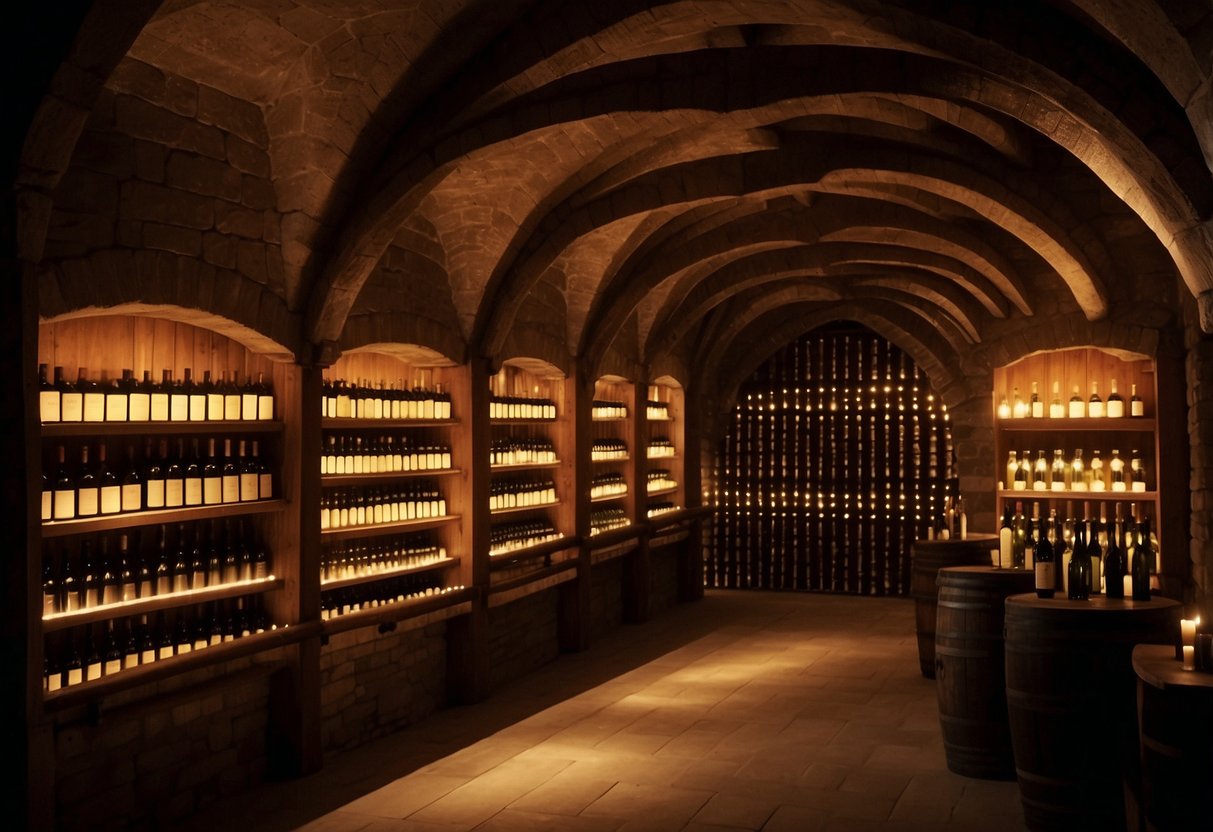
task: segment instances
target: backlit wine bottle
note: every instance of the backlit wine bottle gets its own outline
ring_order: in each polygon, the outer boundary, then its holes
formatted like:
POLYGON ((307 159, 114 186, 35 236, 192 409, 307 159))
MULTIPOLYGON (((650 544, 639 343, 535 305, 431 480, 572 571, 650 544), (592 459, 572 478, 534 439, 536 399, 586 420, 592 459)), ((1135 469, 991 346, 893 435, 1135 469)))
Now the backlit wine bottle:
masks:
POLYGON ((168 625, 164 611, 159 611, 157 616, 155 649, 157 660, 171 658, 175 653, 172 635, 168 625))
POLYGON ((1130 412, 1130 417, 1144 417, 1144 401, 1138 396, 1136 383, 1131 385, 1130 412))
POLYGON ((1105 593, 1109 598, 1124 599, 1124 577, 1126 573, 1124 558, 1123 539, 1123 531, 1120 518, 1120 505, 1116 503, 1115 516, 1113 522, 1108 531, 1108 546, 1104 561, 1103 569, 1105 589, 1105 593))
POLYGON ((1117 381, 1114 377, 1110 382, 1110 391, 1106 403, 1106 418, 1121 418, 1125 416, 1125 403, 1123 397, 1119 394, 1117 381))
POLYGON ((1036 491, 1043 491, 1048 490, 1049 485, 1048 479, 1049 467, 1043 450, 1039 450, 1033 469, 1033 475, 1032 488, 1036 491))
POLYGON ((54 520, 69 520, 76 517, 76 502, 77 494, 75 481, 66 466, 65 459, 65 449, 62 445, 57 448, 58 466, 54 473, 52 481, 52 516, 54 520))
POLYGON ((129 549, 129 537, 124 533, 119 535, 119 549, 116 567, 116 572, 118 588, 118 596, 117 600, 124 603, 136 600, 138 596, 138 587, 136 569, 133 563, 129 549))
POLYGON ((43 554, 42 587, 43 600, 42 607, 42 613, 44 617, 60 612, 61 588, 57 571, 55 567, 53 555, 48 551, 43 554))
POLYGON ((221 486, 221 502, 226 503, 235 503, 240 501, 240 474, 234 457, 231 452, 231 438, 224 438, 224 458, 220 472, 221 486))
POLYGON ((100 494, 99 485, 94 471, 89 461, 88 445, 84 444, 81 449, 81 461, 80 472, 76 482, 76 514, 81 517, 90 517, 99 515, 100 505, 100 494))
POLYGON ((1140 451, 1136 449, 1131 452, 1128 477, 1130 490, 1134 492, 1145 492, 1147 488, 1145 464, 1140 451))
POLYGON ((92 624, 85 627, 84 672, 84 681, 91 681, 102 678, 103 661, 94 636, 92 624))
POLYGON ((107 622, 102 652, 102 676, 109 676, 117 673, 123 669, 123 653, 115 632, 115 623, 112 619, 107 622))
POLYGON ((1120 458, 1118 449, 1113 449, 1111 457, 1108 464, 1111 474, 1111 491, 1116 492, 1123 492, 1127 491, 1127 483, 1125 475, 1124 464, 1123 460, 1120 458))
MULTIPOLYGON (((165 466, 165 508, 173 508, 183 506, 185 502, 184 459, 184 440, 179 438, 178 443, 177 453, 165 466)), ((162 441, 162 449, 166 443, 162 441)))
POLYGON ((259 499, 259 473, 257 463, 246 454, 246 440, 240 439, 239 444, 239 449, 237 465, 238 475, 238 489, 240 501, 254 501, 259 499))
POLYGON ((228 372, 224 370, 222 385, 224 396, 224 420, 237 421, 241 419, 241 394, 237 384, 235 371, 229 381, 228 372))
POLYGON ((62 422, 83 422, 83 392, 79 387, 68 380, 61 372, 61 368, 56 367, 56 379, 60 392, 60 414, 62 422))
POLYGON ((1035 589, 1039 598, 1053 598, 1055 593, 1055 574, 1054 551, 1049 536, 1049 527, 1045 526, 1038 535, 1034 559, 1035 589))
POLYGON ((190 392, 181 381, 166 379, 169 385, 169 420, 175 422, 189 422, 190 410, 190 392))
POLYGON ((1080 390, 1079 385, 1074 384, 1072 394, 1069 400, 1068 413, 1068 418, 1083 418, 1086 414, 1086 406, 1080 394, 1080 390))
POLYGON ((1010 569, 1012 565, 1014 532, 1011 506, 1008 502, 1005 507, 999 531, 999 545, 998 568, 1003 569, 1010 569))
POLYGON ((184 373, 183 389, 188 399, 188 413, 189 421, 196 422, 205 421, 207 416, 207 399, 206 392, 193 381, 191 368, 185 368, 184 373))
POLYGON ((150 393, 150 420, 154 422, 170 421, 171 407, 172 380, 169 369, 163 369, 161 382, 150 393))
POLYGON ((133 386, 132 370, 124 369, 120 380, 113 380, 105 387, 105 422, 128 422, 129 404, 129 394, 133 386))
POLYGON ((64 651, 60 663, 62 670, 62 686, 69 687, 80 684, 84 681, 84 664, 76 645, 74 634, 69 630, 64 640, 64 651))
POLYGON ((155 582, 155 594, 163 596, 172 592, 173 588, 172 566, 168 549, 168 541, 167 528, 166 524, 161 524, 157 553, 157 558, 154 570, 155 582))
POLYGON ((1105 407, 1104 402, 1098 392, 1098 381, 1091 381, 1091 393, 1087 403, 1087 416, 1094 418, 1101 418, 1105 417, 1105 407))
POLYGON ((98 459, 95 474, 98 488, 99 506, 99 514, 104 515, 120 514, 122 508, 121 497, 121 483, 113 470, 109 468, 107 460, 107 447, 105 443, 100 443, 98 450, 98 459))
POLYGON ((96 380, 89 377, 86 368, 79 368, 77 386, 83 392, 83 422, 103 422, 105 418, 105 394, 96 380))
POLYGON ((165 507, 165 471, 163 465, 167 450, 167 440, 160 440, 158 455, 152 455, 152 441, 150 437, 146 442, 145 456, 146 464, 142 477, 143 492, 142 497, 143 506, 149 510, 161 509, 165 507))
POLYGON ((128 416, 129 421, 136 422, 145 422, 151 419, 151 397, 154 391, 154 384, 151 379, 151 374, 149 370, 144 370, 142 381, 138 383, 132 383, 129 393, 128 416))
POLYGON ((1018 569, 1024 569, 1026 560, 1027 534, 1027 520, 1024 514, 1022 501, 1016 501, 1014 514, 1012 518, 1012 541, 1011 568, 1018 569))
POLYGON ((271 499, 274 493, 272 473, 266 461, 260 456, 258 440, 252 440, 252 456, 253 462, 257 465, 258 475, 258 491, 259 499, 271 499))
MULTIPOLYGON (((41 362, 38 366, 39 388, 39 402, 40 422, 45 423, 56 423, 61 421, 61 394, 60 387, 47 376, 47 364, 41 362)), ((61 373, 61 368, 56 368, 57 373, 61 373)))
POLYGON ((1068 569, 1067 592, 1069 600, 1088 600, 1090 593, 1090 561, 1087 554, 1085 521, 1080 521, 1076 524, 1075 533, 1072 545, 1072 555, 1069 560, 1068 569))
POLYGON ((222 392, 212 378, 210 370, 205 370, 201 386, 206 398, 206 417, 208 421, 222 421, 224 405, 222 392))
POLYGON ((1150 577, 1153 554, 1149 518, 1142 518, 1139 528, 1139 538, 1136 542, 1132 556, 1131 569, 1132 599, 1136 601, 1149 601, 1151 596, 1150 583, 1150 577))
POLYGON ((263 373, 259 373, 257 385, 257 399, 256 418, 260 420, 274 420, 274 401, 272 384, 266 380, 263 373))
POLYGON ((202 525, 195 525, 192 543, 189 549, 189 586, 191 590, 198 590, 208 586, 208 573, 207 560, 202 539, 202 525))
POLYGON ((194 438, 192 442, 192 456, 184 462, 183 478, 184 506, 202 506, 204 500, 202 463, 199 452, 198 439, 194 438))
POLYGON ((1067 482, 1069 471, 1064 458, 1062 449, 1055 449, 1054 456, 1050 471, 1050 489, 1053 491, 1063 491, 1067 490, 1067 482))
POLYGON ((136 667, 140 664, 140 647, 137 629, 133 621, 128 620, 126 639, 123 646, 122 669, 126 670, 136 667))
POLYGON ((1100 539, 1100 532, 1105 523, 1106 518, 1102 516, 1098 518, 1092 517, 1089 523, 1089 529, 1087 551, 1091 561, 1090 570, 1090 594, 1095 595, 1101 594, 1102 590, 1103 549, 1100 539))
POLYGON ((1044 404, 1038 393, 1038 382, 1033 381, 1031 387, 1031 393, 1029 403, 1029 415, 1033 418, 1042 418, 1044 415, 1044 404))
POLYGON ((135 449, 133 444, 127 446, 127 458, 126 465, 120 485, 120 510, 124 512, 139 511, 143 509, 144 489, 144 481, 135 457, 135 449))
POLYGON ((71 561, 66 546, 61 553, 60 562, 61 566, 60 581, 60 600, 59 609, 63 612, 73 612, 82 608, 84 601, 82 584, 77 575, 76 565, 71 561))
POLYGON ((258 389, 252 378, 251 374, 246 374, 244 385, 240 388, 241 398, 241 416, 243 420, 256 420, 258 417, 258 402, 259 398, 258 389))
POLYGON ((102 537, 101 542, 100 571, 100 581, 99 600, 102 605, 108 605, 118 603, 121 599, 121 587, 117 564, 109 551, 108 538, 102 537))

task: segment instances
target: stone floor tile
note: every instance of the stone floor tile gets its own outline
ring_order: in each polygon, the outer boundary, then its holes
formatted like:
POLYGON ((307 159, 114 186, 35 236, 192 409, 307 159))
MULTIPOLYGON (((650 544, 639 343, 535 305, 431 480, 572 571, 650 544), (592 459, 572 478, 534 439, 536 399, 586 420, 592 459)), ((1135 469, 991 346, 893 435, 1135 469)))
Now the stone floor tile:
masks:
POLYGON ((766 802, 738 796, 716 794, 699 811, 692 820, 692 824, 699 824, 738 829, 760 830, 777 807, 766 802))

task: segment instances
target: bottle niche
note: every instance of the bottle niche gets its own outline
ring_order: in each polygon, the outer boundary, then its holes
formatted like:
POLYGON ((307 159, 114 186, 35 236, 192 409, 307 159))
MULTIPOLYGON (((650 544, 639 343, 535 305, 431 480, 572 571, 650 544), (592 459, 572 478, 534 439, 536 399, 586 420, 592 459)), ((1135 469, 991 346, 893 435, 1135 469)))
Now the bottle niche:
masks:
POLYGON ((43 463, 48 474, 43 480, 42 521, 52 522, 184 507, 211 506, 274 499, 275 493, 274 474, 257 438, 223 436, 203 438, 199 437, 135 441, 91 442, 86 439, 71 444, 57 444, 43 463), (122 454, 114 459, 110 448, 122 454))
POLYGON ((360 578, 368 578, 402 571, 419 569, 449 562, 447 551, 433 533, 417 533, 384 539, 352 541, 327 547, 322 554, 321 567, 321 580, 323 584, 360 578))
POLYGON ((553 505, 557 503, 556 487, 553 479, 538 479, 534 480, 515 478, 493 479, 490 485, 489 505, 490 511, 500 511, 553 505))
POLYGON ((158 381, 153 379, 151 370, 143 370, 142 380, 136 379, 131 369, 123 369, 118 373, 104 371, 94 374, 89 368, 79 367, 74 381, 69 380, 62 366, 54 366, 53 379, 47 379, 47 364, 39 364, 39 411, 42 424, 69 423, 250 421, 272 421, 275 417, 275 402, 272 382, 263 373, 240 375, 239 371, 224 371, 214 379, 210 370, 204 371, 201 379, 195 380, 192 368, 185 368, 179 377, 164 368, 158 381))
POLYGON ((627 405, 625 402, 599 399, 592 400, 591 415, 592 419, 602 421, 627 419, 627 405))
POLYGON ((624 509, 615 507, 611 508, 596 509, 590 513, 590 535, 596 535, 611 530, 628 526, 630 522, 624 509))
POLYGON ((602 438, 593 440, 591 446, 591 460, 596 462, 605 461, 620 461, 629 459, 628 448, 626 442, 620 439, 602 438))
POLYGON ((1116 493, 1146 493, 1154 490, 1149 464, 1143 452, 1136 447, 1125 453, 1114 447, 1110 451, 1056 448, 1047 453, 1044 449, 1016 451, 1009 451, 1005 466, 1005 478, 999 485, 1009 491, 1116 493))
POLYGON ((423 386, 419 381, 408 387, 402 378, 393 384, 365 379, 325 378, 322 383, 322 417, 333 418, 447 421, 453 418, 451 393, 439 382, 430 387, 423 386))
POLYGON ((1009 392, 999 393, 995 412, 999 419, 1038 419, 1046 417, 1053 419, 1101 419, 1140 418, 1146 416, 1145 403, 1138 393, 1137 382, 1130 383, 1130 397, 1127 402, 1121 391, 1119 379, 1111 376, 1106 382, 1096 379, 1071 384, 1069 397, 1063 401, 1062 384, 1059 380, 1052 380, 1052 397, 1047 407, 1038 392, 1039 381, 1031 381, 1032 393, 1029 399, 1021 398, 1019 386, 1012 386, 1009 392))
POLYGON ((676 456, 676 450, 674 444, 669 437, 663 436, 657 436, 649 439, 646 451, 646 456, 648 459, 667 458, 671 458, 676 456))
POLYGON ((647 472, 646 477, 646 489, 649 494, 659 493, 677 489, 678 483, 667 469, 652 469, 647 472))
POLYGON ((114 676, 122 672, 213 647, 274 629, 259 595, 245 595, 145 614, 121 617, 48 633, 45 638, 43 688, 49 693, 114 676))
POLYGON ((437 596, 461 590, 462 586, 443 586, 440 575, 431 572, 409 574, 330 590, 322 591, 320 608, 322 620, 327 621, 364 610, 370 610, 417 599, 437 596))
POLYGON ((447 517, 447 504, 436 482, 419 480, 382 487, 333 489, 325 491, 321 498, 321 530, 336 530, 354 527, 366 527, 390 523, 443 518, 447 517))
POLYGON ((622 474, 616 473, 602 473, 594 476, 591 481, 590 496, 592 500, 610 499, 626 495, 628 491, 626 480, 622 474))
POLYGON ((493 393, 490 397, 489 407, 490 419, 501 420, 554 420, 557 416, 556 403, 550 398, 539 396, 526 396, 504 395, 493 393))
POLYGON ((492 440, 490 447, 490 465, 495 466, 528 465, 543 465, 559 463, 553 441, 542 437, 529 438, 521 437, 500 437, 492 440))

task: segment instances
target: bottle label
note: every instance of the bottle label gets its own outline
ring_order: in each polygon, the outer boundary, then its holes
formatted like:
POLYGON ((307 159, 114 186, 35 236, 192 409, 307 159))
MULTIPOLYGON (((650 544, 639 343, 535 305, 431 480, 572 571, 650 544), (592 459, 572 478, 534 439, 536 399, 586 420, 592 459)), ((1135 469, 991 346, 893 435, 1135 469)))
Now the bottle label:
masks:
POLYGON ((109 422, 124 422, 128 420, 128 397, 124 394, 108 394, 105 398, 105 420, 109 422))
POLYGON ((99 493, 98 489, 92 488, 90 489, 82 489, 78 492, 77 505, 77 509, 80 516, 93 516, 98 514, 99 500, 99 493))
POLYGON ((129 421, 148 421, 150 417, 150 396, 146 393, 132 393, 129 398, 129 406, 128 415, 129 421))
POLYGON ((207 404, 207 420, 214 421, 222 421, 224 416, 224 395, 217 393, 211 393, 206 396, 207 404))
POLYGON ((160 394, 152 394, 150 400, 150 420, 162 422, 169 420, 169 396, 162 393, 160 394))
POLYGON ((1144 402, 1140 400, 1131 402, 1131 415, 1134 417, 1140 417, 1144 416, 1144 402))
POLYGON ((119 672, 122 668, 122 663, 120 659, 110 659, 105 662, 104 669, 104 675, 108 676, 119 672))
POLYGON ((256 420, 258 417, 258 401, 259 397, 255 394, 247 394, 242 394, 241 410, 243 419, 248 420, 256 420))
POLYGON ((1088 405, 1089 416, 1096 418, 1102 418, 1105 416, 1103 403, 1097 402, 1093 402, 1088 405))
POLYGON ((274 416, 274 400, 272 395, 262 395, 258 397, 257 412, 257 418, 260 420, 273 420, 274 416))
POLYGON ((130 669, 138 666, 139 662, 139 653, 129 653, 124 656, 122 664, 123 669, 130 669))
POLYGON ((182 422, 189 420, 189 401, 187 396, 183 394, 171 394, 169 404, 169 421, 182 422))
POLYGON ((207 414, 207 396, 200 394, 194 394, 189 397, 189 421, 205 421, 207 414))
POLYGON ((241 395, 226 395, 224 398, 224 420, 237 421, 241 419, 241 395))
POLYGON ((208 477, 203 479, 203 503, 207 505, 219 504, 223 501, 222 496, 222 486, 221 479, 217 477, 208 477))
POLYGON ((164 506, 170 508, 184 506, 184 482, 180 479, 170 479, 165 481, 164 492, 165 490, 165 499, 164 506))
POLYGON ((188 506, 194 506, 203 504, 203 488, 201 478, 191 478, 184 481, 184 504, 188 506))
POLYGON ((41 520, 45 521, 53 519, 53 493, 50 491, 43 491, 41 499, 41 520))
POLYGON ((147 481, 146 491, 146 501, 148 509, 159 509, 165 507, 166 493, 165 481, 161 479, 147 481))
POLYGON ((125 512, 134 511, 138 511, 142 509, 142 489, 141 484, 124 484, 121 489, 121 510, 125 512))
POLYGON ((83 396, 79 393, 68 393, 61 396, 61 420, 65 422, 80 422, 83 418, 83 396))
POLYGON ((40 418, 43 423, 54 422, 59 422, 61 417, 61 398, 59 390, 53 390, 49 391, 40 391, 39 398, 40 418))
POLYGON ((67 673, 67 685, 70 686, 82 683, 84 681, 83 668, 70 668, 67 673))
POLYGON ((86 670, 86 681, 92 681, 101 678, 102 674, 102 663, 99 661, 90 661, 86 670))
POLYGON ((1037 561, 1034 565, 1035 579, 1035 585, 1036 589, 1053 589, 1055 585, 1055 580, 1054 563, 1051 561, 1037 561))
POLYGON ((239 502, 241 498, 240 487, 240 478, 235 475, 231 475, 222 477, 222 501, 226 503, 239 502))
POLYGON ((1109 418, 1122 418, 1124 415, 1124 406, 1123 401, 1109 401, 1106 405, 1106 416, 1109 418))
POLYGON ((245 473, 240 475, 239 480, 239 499, 242 501, 253 501, 259 499, 258 490, 258 475, 255 473, 245 473))
POLYGON ((88 422, 102 422, 105 418, 105 396, 100 393, 85 393, 83 399, 83 421, 88 422))
POLYGON ((118 513, 122 510, 121 495, 121 488, 117 485, 104 487, 100 489, 100 510, 101 514, 114 514, 118 513))
POLYGON ((259 474, 259 484, 258 489, 259 499, 269 499, 273 496, 272 474, 268 473, 259 474))
POLYGON ((172 658, 173 654, 173 647, 169 645, 159 647, 157 658, 162 659, 172 658))

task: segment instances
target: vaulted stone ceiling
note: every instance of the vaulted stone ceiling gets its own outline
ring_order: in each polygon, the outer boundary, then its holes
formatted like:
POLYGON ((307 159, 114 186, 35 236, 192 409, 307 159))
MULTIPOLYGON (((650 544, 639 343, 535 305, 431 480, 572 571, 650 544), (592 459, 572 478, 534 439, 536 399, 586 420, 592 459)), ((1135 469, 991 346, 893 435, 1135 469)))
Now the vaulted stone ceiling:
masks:
POLYGON ((18 184, 44 199, 45 244, 38 252, 42 313, 51 317, 94 306, 200 308, 304 358, 381 343, 418 344, 456 360, 534 355, 568 370, 627 372, 642 364, 703 386, 729 379, 815 322, 856 317, 909 349, 941 388, 961 381, 990 338, 1013 338, 1042 324, 1079 327, 1135 319, 1157 323, 1173 312, 1176 283, 1198 296, 1213 289, 1213 12, 1204 0, 951 3, 902 0, 485 1, 416 0, 175 0, 159 4, 110 1, 94 6, 30 131, 18 184))

